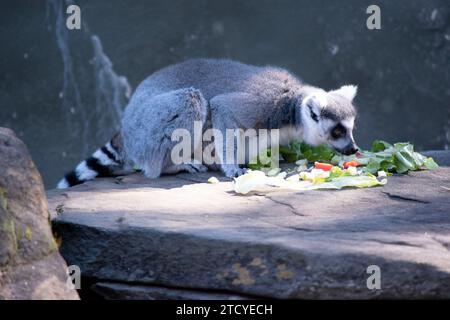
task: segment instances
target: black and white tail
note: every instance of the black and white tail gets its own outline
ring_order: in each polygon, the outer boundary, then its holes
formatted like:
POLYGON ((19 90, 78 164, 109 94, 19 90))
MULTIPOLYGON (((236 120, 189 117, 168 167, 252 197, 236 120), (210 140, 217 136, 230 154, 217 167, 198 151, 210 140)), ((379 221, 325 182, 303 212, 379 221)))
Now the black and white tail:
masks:
POLYGON ((104 177, 113 175, 114 171, 123 167, 123 161, 121 149, 121 139, 120 134, 116 134, 110 141, 100 148, 95 151, 90 157, 78 164, 76 168, 65 175, 65 176, 57 185, 57 189, 63 189, 80 184, 86 181, 91 180, 97 177, 104 177))

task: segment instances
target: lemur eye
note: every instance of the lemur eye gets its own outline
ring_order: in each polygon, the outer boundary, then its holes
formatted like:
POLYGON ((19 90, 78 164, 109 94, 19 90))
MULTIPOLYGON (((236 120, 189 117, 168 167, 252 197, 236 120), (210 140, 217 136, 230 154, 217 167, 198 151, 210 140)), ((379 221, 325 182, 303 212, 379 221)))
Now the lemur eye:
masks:
POLYGON ((340 124, 339 124, 333 128, 331 132, 331 135, 333 139, 338 139, 345 135, 346 131, 346 129, 340 124))

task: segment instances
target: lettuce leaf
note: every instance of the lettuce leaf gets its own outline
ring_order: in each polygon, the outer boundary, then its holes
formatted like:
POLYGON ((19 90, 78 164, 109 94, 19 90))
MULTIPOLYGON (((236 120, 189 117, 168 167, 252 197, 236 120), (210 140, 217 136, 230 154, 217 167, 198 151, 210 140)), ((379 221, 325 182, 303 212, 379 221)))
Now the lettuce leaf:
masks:
POLYGON ((424 167, 429 170, 431 170, 435 169, 439 167, 437 163, 434 161, 432 157, 429 157, 424 159, 424 167))
POLYGON ((352 176, 340 168, 334 167, 338 169, 330 174, 330 178, 316 178, 312 181, 304 181, 302 180, 285 178, 281 176, 271 177, 267 176, 261 171, 250 171, 234 180, 234 192, 241 194, 247 194, 252 191, 257 191, 262 192, 270 190, 274 188, 290 190, 301 191, 324 189, 340 189, 348 187, 364 188, 384 185, 388 182, 386 178, 378 179, 373 174, 368 174, 352 176))
MULTIPOLYGON (((302 142, 294 141, 285 146, 280 146, 280 155, 288 162, 294 162, 303 159, 311 163, 318 161, 331 163, 335 165, 340 164, 344 162, 356 160, 360 165, 363 172, 374 174, 379 171, 383 171, 391 173, 405 173, 412 170, 421 170, 426 169, 431 170, 439 167, 432 158, 428 158, 414 151, 414 146, 409 143, 399 143, 391 144, 382 140, 374 140, 370 151, 361 151, 359 156, 354 155, 346 156, 339 154, 330 147, 326 145, 312 146, 302 142)), ((258 156, 256 163, 247 165, 250 169, 257 170, 270 167, 271 162, 263 163, 258 156)), ((266 151, 267 157, 264 158, 270 160, 270 148, 266 151)))
POLYGON ((387 179, 378 180, 374 175, 368 174, 367 175, 353 176, 344 176, 337 178, 331 180, 331 181, 311 187, 311 189, 341 189, 345 187, 349 187, 364 188, 378 186, 383 185, 387 183, 387 179))
POLYGON ((295 141, 286 146, 280 146, 279 152, 287 162, 294 162, 301 159, 305 159, 309 162, 322 161, 327 162, 331 161, 331 160, 336 153, 332 148, 326 145, 312 146, 302 142, 295 141))
POLYGON ((405 173, 409 171, 421 170, 426 169, 430 170, 438 168, 438 166, 432 158, 428 158, 419 153, 414 151, 414 146, 409 143, 395 143, 393 145, 381 140, 376 140, 372 145, 371 151, 361 151, 359 158, 355 155, 349 156, 345 156, 337 155, 332 158, 332 163, 337 164, 343 161, 350 161, 354 160, 358 161, 361 167, 364 172, 373 174, 381 170, 391 173, 405 173))
POLYGON ((377 152, 382 151, 391 147, 392 147, 392 145, 384 141, 380 140, 375 140, 372 144, 371 152, 377 152))

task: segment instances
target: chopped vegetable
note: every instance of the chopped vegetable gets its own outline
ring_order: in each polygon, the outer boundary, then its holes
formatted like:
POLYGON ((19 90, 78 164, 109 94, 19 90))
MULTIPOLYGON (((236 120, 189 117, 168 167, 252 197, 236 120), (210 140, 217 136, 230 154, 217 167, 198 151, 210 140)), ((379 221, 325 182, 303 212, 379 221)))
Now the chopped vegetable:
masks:
POLYGON ((264 151, 254 159, 248 164, 248 168, 254 170, 259 170, 263 168, 270 168, 271 166, 272 158, 271 153, 271 149, 268 149, 264 151))
POLYGON ((433 170, 439 167, 437 163, 432 159, 434 158, 429 157, 424 159, 424 164, 425 168, 429 170, 433 170))
MULTIPOLYGON (((363 188, 383 185, 387 183, 387 176, 393 173, 404 173, 410 170, 433 169, 439 167, 432 158, 426 157, 414 151, 414 146, 409 143, 397 143, 393 145, 377 139, 373 144, 370 151, 360 151, 354 155, 348 156, 337 154, 329 146, 320 146, 314 147, 298 142, 293 142, 287 146, 280 147, 280 153, 286 161, 295 163, 298 167, 293 171, 289 170, 281 172, 279 168, 270 168, 270 164, 264 166, 258 158, 258 163, 249 167, 255 169, 261 169, 265 171, 251 170, 245 174, 235 179, 234 186, 235 192, 243 194, 253 191, 264 191, 272 188, 295 190, 336 189, 347 187, 354 187, 363 188), (307 165, 314 161, 314 167, 307 171, 307 165), (288 171, 291 175, 286 178, 288 171)), ((270 158, 270 149, 266 153, 270 158)))
POLYGON ((208 183, 213 184, 219 183, 219 180, 215 177, 211 177, 208 179, 208 183))
POLYGON ((330 147, 326 145, 312 146, 305 143, 297 141, 292 141, 289 145, 285 146, 280 146, 279 151, 283 158, 288 162, 294 162, 300 159, 305 159, 309 162, 322 161, 329 162, 335 154, 334 150, 330 147))
POLYGON ((382 151, 391 147, 392 147, 392 145, 384 141, 380 140, 375 140, 372 144, 372 152, 377 152, 382 151))
POLYGON ((333 165, 324 163, 317 162, 316 161, 314 165, 316 169, 320 169, 326 171, 330 171, 333 167, 333 165))
POLYGON ((331 180, 330 182, 326 182, 320 185, 317 185, 311 189, 341 189, 345 187, 352 187, 363 188, 383 185, 387 183, 387 178, 380 181, 373 175, 369 174, 367 175, 349 176, 345 176, 340 178, 331 180))
POLYGON ((308 162, 309 161, 305 159, 302 159, 298 160, 294 163, 298 166, 297 168, 297 172, 299 172, 303 171, 307 169, 308 162))
POLYGON ((250 170, 245 174, 234 179, 234 189, 236 193, 245 194, 249 193, 251 191, 255 191, 259 189, 269 185, 276 186, 280 186, 286 181, 280 177, 267 177, 262 171, 254 170, 250 170))
POLYGON ((285 172, 280 172, 276 177, 284 179, 287 175, 287 173, 285 172))
POLYGON ((377 175, 379 176, 377 177, 387 177, 387 175, 385 171, 378 171, 377 175))
POLYGON ((321 189, 341 189, 345 187, 356 187, 361 188, 385 185, 388 182, 386 176, 377 178, 371 173, 353 176, 348 172, 337 167, 333 167, 331 171, 324 171, 320 169, 314 169, 310 172, 304 172, 291 176, 286 179, 279 175, 275 177, 268 177, 261 170, 250 171, 234 180, 234 189, 236 193, 246 194, 252 191, 258 191, 263 192, 274 188, 301 191, 321 189))
POLYGON ((358 175, 358 171, 356 167, 357 166, 348 166, 346 170, 347 170, 347 171, 350 175, 354 176, 358 175))
POLYGON ((343 166, 346 170, 347 169, 350 167, 355 167, 359 166, 359 163, 355 160, 351 161, 344 162, 343 166))
POLYGON ((293 181, 291 182, 299 181, 300 179, 300 178, 299 174, 296 174, 292 175, 286 178, 287 181, 293 181))
MULTIPOLYGON (((341 166, 347 169, 351 167, 356 167, 364 173, 370 173, 375 174, 379 171, 384 171, 388 173, 404 173, 411 170, 434 169, 438 167, 432 158, 426 157, 414 151, 414 146, 409 143, 400 143, 392 144, 379 140, 373 142, 371 151, 359 151, 354 155, 346 156, 339 154, 327 145, 311 146, 301 142, 295 141, 286 146, 280 146, 280 155, 288 162, 295 162, 298 167, 294 171, 301 172, 306 170, 308 163, 318 162, 319 168, 331 170, 331 166, 328 163, 341 166)), ((249 169, 267 171, 271 172, 278 168, 269 167, 275 162, 271 161, 263 164, 260 159, 270 159, 271 149, 265 151, 268 157, 258 157, 256 163, 249 165, 249 169)), ((279 171, 270 174, 276 176, 279 171)), ((350 171, 355 176, 355 170, 350 171)))
POLYGON ((270 169, 267 174, 269 176, 275 176, 279 173, 281 169, 279 168, 272 168, 274 169, 270 169))
POLYGON ((326 181, 326 179, 330 177, 330 171, 325 171, 321 169, 312 169, 311 172, 301 172, 298 177, 302 180, 309 181, 315 184, 322 183, 326 181))
POLYGON ((363 171, 369 173, 376 173, 379 171, 384 171, 392 173, 404 173, 411 170, 417 170, 426 169, 431 170, 437 168, 438 166, 432 158, 428 158, 414 151, 414 146, 409 143, 400 143, 390 144, 384 141, 378 140, 372 144, 372 150, 359 152, 359 155, 344 156, 340 155, 335 155, 330 162, 336 164, 357 161, 362 168, 363 171))

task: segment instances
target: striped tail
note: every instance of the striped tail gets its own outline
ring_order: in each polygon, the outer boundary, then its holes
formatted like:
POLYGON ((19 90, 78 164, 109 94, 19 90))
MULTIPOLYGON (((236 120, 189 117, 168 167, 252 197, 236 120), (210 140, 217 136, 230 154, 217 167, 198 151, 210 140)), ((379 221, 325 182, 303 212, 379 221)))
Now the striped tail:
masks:
POLYGON ((65 175, 65 176, 57 185, 57 189, 63 189, 80 184, 86 181, 91 180, 97 177, 105 177, 113 175, 113 171, 123 168, 123 161, 121 149, 121 138, 120 134, 116 134, 110 141, 100 148, 95 151, 90 157, 78 164, 76 168, 65 175))

